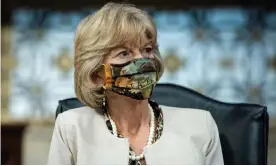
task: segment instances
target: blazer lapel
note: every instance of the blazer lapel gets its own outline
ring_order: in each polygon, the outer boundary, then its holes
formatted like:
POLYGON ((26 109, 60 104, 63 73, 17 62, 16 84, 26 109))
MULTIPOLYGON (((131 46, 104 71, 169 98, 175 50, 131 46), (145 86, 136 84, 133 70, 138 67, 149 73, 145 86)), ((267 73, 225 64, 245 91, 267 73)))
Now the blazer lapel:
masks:
POLYGON ((198 151, 196 146, 190 137, 183 134, 178 133, 178 131, 173 129, 176 127, 175 122, 170 121, 171 118, 169 113, 167 114, 163 111, 164 117, 164 123, 163 132, 159 140, 150 146, 146 147, 145 152, 145 156, 147 164, 152 165, 189 165, 194 164, 201 165, 203 160, 202 155, 198 151))
MULTIPOLYGON (((113 138, 109 139, 105 139, 103 147, 99 147, 99 151, 101 149, 103 150, 101 154, 104 156, 101 156, 101 161, 105 164, 120 165, 125 164, 123 165, 128 165, 128 161, 129 157, 128 158, 129 150, 128 139, 120 139, 115 137, 115 139, 113 138), (118 140, 115 140, 116 139, 118 140)), ((112 136, 114 135, 109 134, 112 136)))
POLYGON ((111 134, 109 130, 107 128, 103 116, 98 116, 101 118, 97 118, 97 127, 95 128, 96 132, 95 131, 96 139, 98 139, 94 142, 98 142, 94 145, 93 146, 93 150, 91 158, 91 162, 95 164, 96 165, 111 165, 109 164, 116 165, 128 165, 129 144, 127 138, 118 138, 111 134))

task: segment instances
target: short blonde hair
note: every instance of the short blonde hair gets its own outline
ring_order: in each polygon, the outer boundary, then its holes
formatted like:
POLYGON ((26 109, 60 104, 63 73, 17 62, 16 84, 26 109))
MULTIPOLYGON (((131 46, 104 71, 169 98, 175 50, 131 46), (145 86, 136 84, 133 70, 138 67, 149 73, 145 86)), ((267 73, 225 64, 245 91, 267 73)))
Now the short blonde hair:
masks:
POLYGON ((81 21, 77 29, 75 37, 75 51, 74 55, 75 67, 74 79, 76 96, 84 104, 93 108, 98 108, 102 107, 103 93, 103 89, 101 85, 94 84, 91 78, 92 78, 93 73, 98 72, 101 67, 105 56, 114 48, 127 44, 139 44, 145 37, 152 42, 155 48, 154 55, 159 64, 160 72, 160 77, 163 72, 163 64, 157 45, 157 33, 156 28, 150 16, 143 11, 130 4, 107 3, 99 10, 93 14, 88 16, 81 21))

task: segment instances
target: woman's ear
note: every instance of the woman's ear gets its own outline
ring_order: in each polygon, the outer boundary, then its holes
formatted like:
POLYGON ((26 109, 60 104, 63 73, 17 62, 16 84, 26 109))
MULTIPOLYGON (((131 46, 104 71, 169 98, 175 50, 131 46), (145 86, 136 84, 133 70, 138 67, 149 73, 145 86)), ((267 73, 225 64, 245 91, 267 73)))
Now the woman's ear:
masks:
POLYGON ((91 74, 91 79, 94 84, 100 85, 104 85, 104 77, 102 73, 100 72, 93 72, 95 73, 91 74))

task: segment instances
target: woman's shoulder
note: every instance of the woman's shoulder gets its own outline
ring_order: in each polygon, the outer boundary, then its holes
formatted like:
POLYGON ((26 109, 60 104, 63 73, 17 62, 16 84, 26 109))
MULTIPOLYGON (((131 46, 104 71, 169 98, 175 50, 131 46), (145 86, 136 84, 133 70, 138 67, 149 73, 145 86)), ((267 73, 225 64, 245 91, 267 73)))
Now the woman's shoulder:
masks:
POLYGON ((213 134, 213 131, 217 132, 217 127, 215 122, 212 116, 209 111, 200 109, 188 108, 183 108, 164 106, 160 106, 164 115, 164 120, 166 120, 168 125, 170 128, 170 130, 174 130, 176 132, 180 134, 190 135, 192 137, 199 137, 203 139, 205 141, 211 138, 213 134))
POLYGON ((92 121, 97 119, 97 117, 100 117, 101 112, 97 110, 86 106, 84 106, 82 107, 76 108, 65 111, 59 114, 57 118, 61 121, 63 125, 71 125, 85 123, 88 121, 92 121))
POLYGON ((201 109, 189 108, 185 108, 175 107, 160 105, 160 107, 165 114, 167 114, 167 116, 173 116, 175 118, 182 119, 182 120, 186 119, 190 119, 192 121, 197 121, 195 122, 201 121, 201 122, 205 120, 207 118, 212 118, 210 112, 206 110, 201 109))
POLYGON ((205 154, 206 164, 213 164, 217 163, 219 164, 223 164, 223 157, 222 157, 220 141, 219 136, 219 132, 216 124, 212 116, 209 111, 205 110, 189 108, 181 108, 164 106, 160 106, 164 115, 164 127, 167 123, 167 129, 168 133, 173 133, 180 138, 180 142, 187 138, 188 144, 191 145, 195 145, 195 147, 199 148, 202 153, 205 154))

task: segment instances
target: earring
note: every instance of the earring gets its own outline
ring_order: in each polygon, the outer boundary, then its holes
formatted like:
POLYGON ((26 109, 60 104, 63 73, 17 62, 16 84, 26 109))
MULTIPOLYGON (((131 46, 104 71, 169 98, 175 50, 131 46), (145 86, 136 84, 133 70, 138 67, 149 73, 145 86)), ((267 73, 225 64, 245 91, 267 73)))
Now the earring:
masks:
POLYGON ((105 87, 103 85, 103 92, 104 96, 102 100, 102 106, 105 111, 106 109, 106 100, 105 87))

